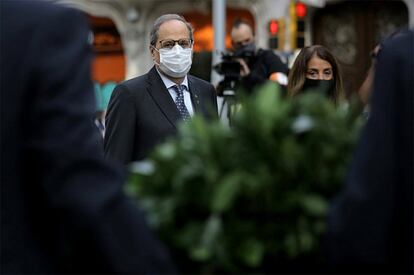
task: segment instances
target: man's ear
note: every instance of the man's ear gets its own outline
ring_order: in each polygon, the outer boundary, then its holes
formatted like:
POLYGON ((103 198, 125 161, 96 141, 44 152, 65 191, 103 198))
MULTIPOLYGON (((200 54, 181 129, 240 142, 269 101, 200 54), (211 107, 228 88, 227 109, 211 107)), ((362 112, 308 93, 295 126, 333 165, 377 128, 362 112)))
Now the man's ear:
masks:
POLYGON ((152 45, 150 45, 149 48, 150 53, 152 58, 153 58, 154 61, 155 57, 155 51, 152 45))

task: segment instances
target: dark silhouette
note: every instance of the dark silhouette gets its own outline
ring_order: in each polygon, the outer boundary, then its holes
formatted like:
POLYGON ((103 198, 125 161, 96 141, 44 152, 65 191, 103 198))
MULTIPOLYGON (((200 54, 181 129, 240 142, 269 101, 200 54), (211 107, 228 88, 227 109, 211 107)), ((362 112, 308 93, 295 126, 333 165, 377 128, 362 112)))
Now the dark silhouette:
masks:
POLYGON ((100 133, 93 123, 94 107, 93 85, 90 78, 91 48, 88 39, 90 32, 85 18, 80 12, 41 1, 2 1, 0 2, 1 68, 1 273, 9 274, 16 273, 157 273, 173 271, 168 255, 146 227, 143 215, 123 193, 124 176, 121 167, 116 167, 104 158, 99 143, 100 133))
POLYGON ((394 38, 390 41, 385 42, 378 56, 371 105, 371 113, 363 132, 343 191, 333 205, 329 221, 329 232, 327 240, 330 258, 336 272, 413 273, 413 215, 414 154, 413 150, 414 132, 414 32, 411 30, 394 38))

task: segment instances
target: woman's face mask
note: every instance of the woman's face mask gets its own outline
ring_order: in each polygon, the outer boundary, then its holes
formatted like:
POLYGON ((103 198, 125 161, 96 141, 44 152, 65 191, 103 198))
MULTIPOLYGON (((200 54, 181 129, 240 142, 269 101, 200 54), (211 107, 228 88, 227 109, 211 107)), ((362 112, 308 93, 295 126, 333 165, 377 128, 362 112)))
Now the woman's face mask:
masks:
POLYGON ((334 95, 335 86, 335 82, 333 78, 329 80, 325 80, 313 79, 306 78, 304 84, 302 88, 302 91, 310 91, 312 90, 319 91, 323 92, 326 96, 330 97, 334 95))
POLYGON ((185 76, 189 71, 191 67, 192 61, 192 48, 183 48, 177 44, 173 48, 169 49, 156 49, 154 46, 154 49, 158 51, 160 55, 160 63, 158 64, 161 71, 167 75, 174 78, 180 78, 185 76))

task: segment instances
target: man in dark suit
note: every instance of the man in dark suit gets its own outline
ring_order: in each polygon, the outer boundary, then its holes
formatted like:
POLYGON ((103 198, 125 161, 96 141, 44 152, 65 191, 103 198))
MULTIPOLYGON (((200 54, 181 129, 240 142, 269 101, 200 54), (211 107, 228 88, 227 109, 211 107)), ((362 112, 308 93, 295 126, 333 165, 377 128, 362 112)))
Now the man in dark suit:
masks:
POLYGON ((104 146, 106 155, 125 164, 145 158, 154 146, 177 132, 177 124, 183 120, 187 120, 194 114, 200 114, 209 119, 217 117, 217 105, 214 87, 209 83, 193 76, 187 74, 190 69, 192 61, 193 32, 191 27, 182 16, 174 14, 168 14, 160 17, 156 20, 150 34, 150 50, 155 66, 146 74, 124 82, 116 87, 110 100, 106 118, 106 129, 104 146))
POLYGON ((123 193, 123 167, 115 166, 103 157, 100 144, 100 135, 93 123, 94 107, 93 85, 90 78, 91 48, 88 39, 90 33, 85 17, 77 11, 41 1, 1 1, 0 2, 1 90, 1 243, 1 274, 39 273, 150 273, 173 272, 168 256, 163 248, 154 238, 146 226, 143 215, 123 193))
POLYGON ((414 31, 408 31, 384 43, 378 57, 376 68, 373 95, 371 103, 372 111, 362 134, 345 187, 332 208, 329 221, 329 231, 327 242, 329 249, 329 254, 337 272, 408 273, 413 273, 413 231, 414 139, 414 31))

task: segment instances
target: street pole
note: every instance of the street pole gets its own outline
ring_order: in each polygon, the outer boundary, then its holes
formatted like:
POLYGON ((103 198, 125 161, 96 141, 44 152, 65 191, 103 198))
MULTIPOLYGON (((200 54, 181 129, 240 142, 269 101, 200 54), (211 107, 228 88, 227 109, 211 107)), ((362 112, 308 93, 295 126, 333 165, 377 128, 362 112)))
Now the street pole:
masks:
MULTIPOLYGON (((213 67, 217 64, 221 62, 221 53, 225 51, 225 40, 226 18, 226 0, 212 0, 213 10, 213 19, 214 41, 214 48, 212 54, 212 67, 213 67)), ((211 75, 211 83, 216 86, 222 78, 216 71, 212 68, 211 75)))

